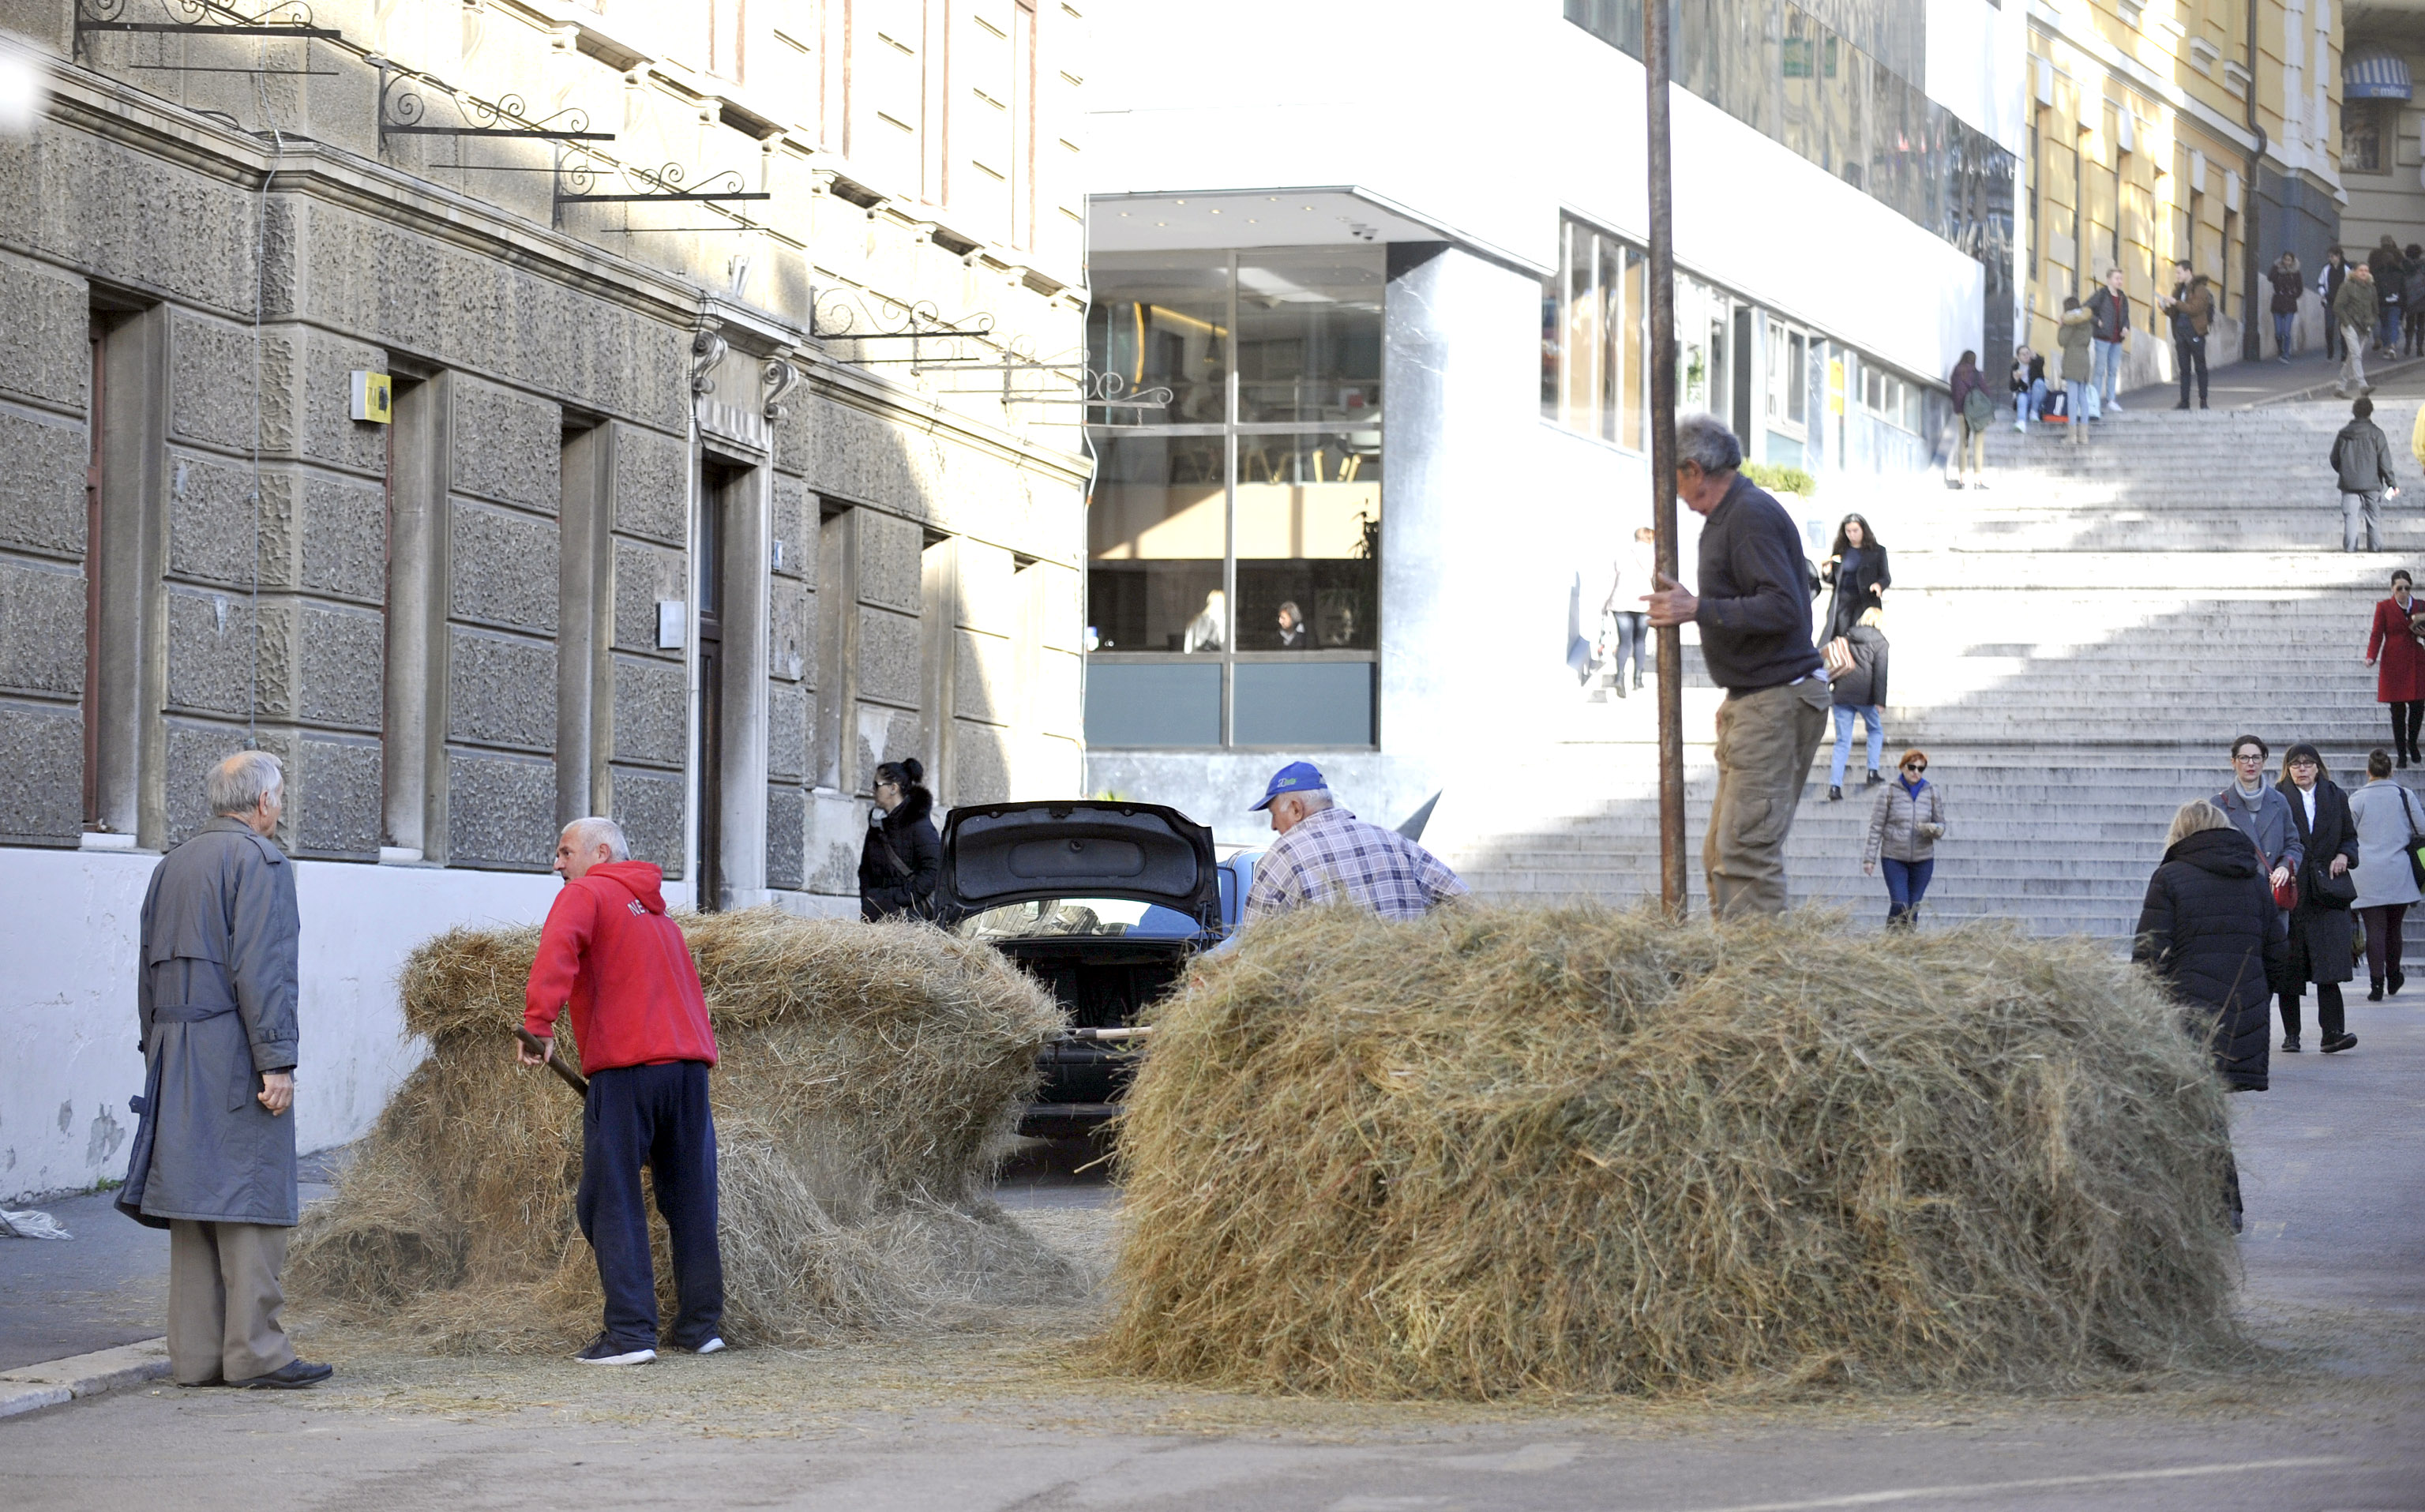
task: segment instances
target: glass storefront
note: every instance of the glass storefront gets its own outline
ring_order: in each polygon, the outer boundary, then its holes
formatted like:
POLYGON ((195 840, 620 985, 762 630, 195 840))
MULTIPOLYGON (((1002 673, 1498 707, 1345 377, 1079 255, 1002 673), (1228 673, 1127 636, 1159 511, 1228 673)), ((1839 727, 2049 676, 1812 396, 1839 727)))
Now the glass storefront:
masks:
POLYGON ((1100 255, 1091 271, 1090 362, 1137 388, 1170 387, 1173 403, 1134 424, 1090 428, 1098 464, 1089 507, 1087 740, 1100 747, 1368 747, 1373 744, 1382 475, 1382 308, 1387 276, 1382 248, 1100 255))

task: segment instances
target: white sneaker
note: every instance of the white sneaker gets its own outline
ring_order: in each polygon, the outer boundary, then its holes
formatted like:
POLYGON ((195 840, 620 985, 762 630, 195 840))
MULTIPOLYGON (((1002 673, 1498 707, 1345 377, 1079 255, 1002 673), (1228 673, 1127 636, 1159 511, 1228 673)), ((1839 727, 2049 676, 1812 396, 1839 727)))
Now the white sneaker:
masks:
POLYGON ((2017 432, 2026 433, 2027 427, 2026 421, 2022 421, 2016 420, 2013 428, 2017 432))
POLYGON ((704 1356, 723 1351, 727 1346, 720 1336, 713 1337, 690 1351, 697 1355, 704 1356))

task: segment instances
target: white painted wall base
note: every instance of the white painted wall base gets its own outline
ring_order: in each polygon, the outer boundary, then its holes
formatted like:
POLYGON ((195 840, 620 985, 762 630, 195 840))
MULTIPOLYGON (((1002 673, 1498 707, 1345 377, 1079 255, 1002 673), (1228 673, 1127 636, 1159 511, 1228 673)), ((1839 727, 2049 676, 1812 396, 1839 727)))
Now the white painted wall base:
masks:
MULTIPOLYGON (((147 853, 0 848, 0 1190, 11 1199, 121 1177, 135 1121, 126 1105, 141 1086, 134 987, 140 905, 158 856, 147 853)), ((347 1142, 365 1133, 423 1049, 404 1036, 394 979, 403 959, 419 942, 450 926, 538 923, 560 886, 553 877, 449 869, 299 861, 301 1034, 295 1112, 299 1148, 308 1151, 347 1142)), ((667 884, 668 903, 689 903, 686 884, 667 884)), ((500 1027, 500 1065, 510 1052, 500 1027)))

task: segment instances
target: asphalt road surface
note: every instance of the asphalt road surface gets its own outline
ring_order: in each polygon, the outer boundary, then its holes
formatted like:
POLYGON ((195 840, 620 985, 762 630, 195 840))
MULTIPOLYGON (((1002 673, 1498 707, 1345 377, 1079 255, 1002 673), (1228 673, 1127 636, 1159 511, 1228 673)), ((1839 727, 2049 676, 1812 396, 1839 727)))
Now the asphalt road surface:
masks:
MULTIPOLYGON (((1775 1405, 1593 1403, 1458 1407, 1271 1401, 1107 1380, 1069 1362, 1066 1342, 1089 1327, 1083 1310, 1038 1315, 932 1340, 800 1352, 742 1351, 613 1373, 556 1361, 436 1360, 332 1348, 342 1373, 328 1389, 294 1395, 153 1389, 89 1400, 0 1424, 0 1504, 54 1509, 324 1507, 427 1509, 655 1507, 1316 1509, 1341 1512, 1489 1508, 1765 1512, 1824 1508, 2179 1509, 2322 1512, 2425 1507, 2425 984, 2400 1004, 2351 1005, 2356 1053, 2276 1057, 2273 1091, 2234 1100, 2250 1224, 2244 1245, 2250 1317, 2280 1361, 2258 1375, 2061 1399, 1932 1396, 1775 1405)), ((1039 1231, 1099 1247, 1109 1231, 1110 1189, 1045 1168, 1003 1194, 1039 1231)), ((15 1247, 0 1251, 0 1277, 21 1262, 15 1247)))

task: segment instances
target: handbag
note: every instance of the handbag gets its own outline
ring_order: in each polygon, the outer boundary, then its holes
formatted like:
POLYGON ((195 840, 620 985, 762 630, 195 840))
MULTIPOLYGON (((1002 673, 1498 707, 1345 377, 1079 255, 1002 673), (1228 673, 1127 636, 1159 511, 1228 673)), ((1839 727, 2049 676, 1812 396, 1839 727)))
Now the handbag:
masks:
POLYGON ((1854 670, 1856 662, 1847 636, 1839 635, 1828 641, 1823 649, 1823 655, 1827 672, 1831 680, 1845 676, 1854 670))
POLYGON ((2273 896, 2278 908, 2287 912, 2296 909, 2300 901, 2298 879, 2295 875, 2287 877, 2273 888, 2273 896))
POLYGON ((2409 836, 2403 850, 2409 861, 2414 877, 2420 889, 2425 889, 2425 833, 2420 831, 2410 804, 2410 796, 2406 789, 2401 789, 2403 816, 2407 821, 2409 836))
POLYGON ((2307 869, 2314 874, 2306 891, 2309 901, 2317 907, 2335 909, 2348 909, 2353 904, 2357 890, 2353 876, 2346 871, 2337 876, 2332 874, 2324 864, 2309 861, 2307 869))

